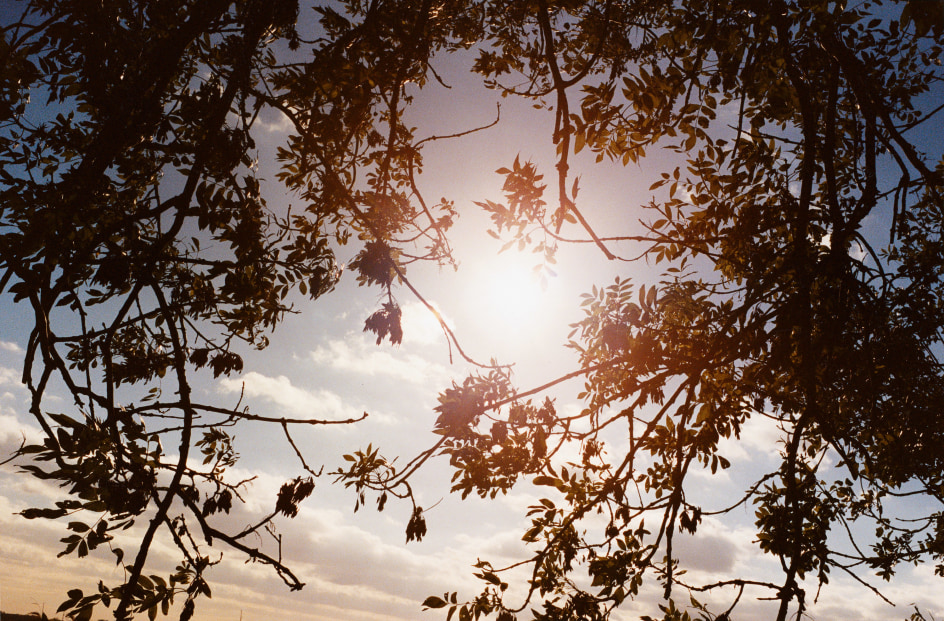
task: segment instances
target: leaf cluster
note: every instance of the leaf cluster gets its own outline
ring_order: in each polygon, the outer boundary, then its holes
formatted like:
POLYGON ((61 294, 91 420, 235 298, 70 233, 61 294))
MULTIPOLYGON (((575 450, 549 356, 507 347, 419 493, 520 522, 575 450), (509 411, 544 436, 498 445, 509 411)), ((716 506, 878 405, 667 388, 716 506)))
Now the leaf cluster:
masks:
POLYGON ((432 15, 429 7, 401 11, 382 3, 347 2, 305 9, 305 22, 296 0, 130 2, 115 0, 97 3, 30 0, 0 31, 0 287, 8 302, 28 308, 23 366, 33 416, 45 436, 40 444, 20 448, 23 471, 62 487, 64 500, 22 512, 28 518, 61 519, 70 534, 63 539, 64 553, 84 556, 112 543, 114 529, 140 528, 140 546, 134 555, 112 550, 126 571, 126 583, 91 595, 71 593, 62 610, 87 619, 94 605, 114 606, 116 618, 163 612, 185 582, 147 578, 149 555, 156 538, 164 536, 198 578, 188 581, 185 617, 192 616, 196 597, 210 595, 201 576, 209 565, 202 540, 271 566, 293 590, 303 585, 279 557, 275 517, 294 518, 317 478, 294 442, 288 426, 354 423, 258 415, 237 403, 199 403, 192 394, 193 378, 237 376, 244 370, 246 352, 266 347, 273 331, 300 300, 319 298, 333 289, 342 271, 334 252, 355 238, 359 249, 350 265, 363 285, 383 289, 388 302, 367 320, 366 328, 396 344, 403 339, 393 288, 406 282, 405 267, 415 261, 451 262, 447 231, 456 213, 451 202, 426 203, 415 180, 422 168, 421 143, 401 120, 409 83, 425 82, 432 50, 457 47, 454 35, 433 28, 462 14, 432 15), (231 427, 249 422, 281 425, 305 472, 277 490, 274 511, 238 531, 222 519, 242 504, 241 489, 250 482, 229 479, 238 456, 231 427), (275 186, 261 175, 259 142, 279 120, 292 127, 276 154, 275 186), (79 415, 48 412, 55 386, 62 386, 79 415), (291 194, 301 208, 267 202, 274 194, 291 194), (256 538, 269 532, 276 550, 256 538))
MULTIPOLYGON (((778 620, 806 613, 810 582, 817 590, 839 571, 882 596, 867 574, 890 580, 901 563, 931 562, 941 572, 941 363, 941 275, 942 153, 918 138, 940 125, 941 70, 940 15, 931 3, 736 2, 492 2, 476 4, 481 27, 475 71, 489 87, 553 112, 556 155, 554 182, 521 156, 496 172, 504 177, 505 200, 477 202, 491 218, 493 235, 519 245, 593 244, 616 268, 644 261, 660 272, 653 281, 629 271, 603 287, 591 280, 568 344, 576 355, 575 371, 520 393, 503 376, 473 376, 441 393, 434 431, 443 437, 413 464, 443 453, 454 469, 453 492, 495 497, 528 474, 532 484, 556 492, 529 508, 528 559, 483 575, 485 591, 463 604, 451 596, 428 598, 425 605, 473 618, 530 611, 538 619, 607 618, 649 581, 662 587, 661 619, 729 618, 746 591, 776 601, 778 620), (674 550, 676 538, 697 535, 704 517, 730 521, 740 506, 754 506, 755 544, 783 569, 778 582, 736 575, 710 583, 689 582, 674 550), (599 165, 608 161, 625 166, 650 159, 663 169, 637 206, 645 216, 632 231, 597 231, 579 204, 572 158, 589 152, 599 165), (712 476, 737 465, 721 448, 759 420, 779 431, 775 468, 749 473, 740 498, 705 500, 692 473, 712 476), (581 376, 583 411, 565 418, 523 399, 581 376), (524 600, 512 606, 490 577, 531 568, 524 600), (731 604, 713 613, 694 597, 712 590, 731 604), (917 496, 930 507, 917 518, 900 509, 917 496), (690 607, 676 598, 679 588, 689 591, 690 607), (556 189, 557 206, 548 208, 548 187, 556 189)), ((403 484, 408 474, 389 480, 390 489, 403 484)))

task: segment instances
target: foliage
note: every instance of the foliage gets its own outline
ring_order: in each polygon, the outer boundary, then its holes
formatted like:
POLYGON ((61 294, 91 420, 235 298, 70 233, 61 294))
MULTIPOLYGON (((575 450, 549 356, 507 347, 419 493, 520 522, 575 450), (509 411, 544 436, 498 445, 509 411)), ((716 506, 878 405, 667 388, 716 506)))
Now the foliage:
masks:
MULTIPOLYGON (((313 489, 316 472, 309 469, 280 487, 273 513, 232 535, 213 525, 238 502, 242 485, 223 476, 237 459, 228 429, 238 421, 266 422, 287 425, 335 422, 270 418, 192 400, 189 378, 198 371, 221 376, 242 370, 244 350, 264 346, 297 292, 315 299, 331 289, 337 277, 334 248, 357 242, 352 268, 362 284, 381 288, 385 300, 364 325, 378 340, 401 341, 399 286, 418 294, 405 273, 413 261, 451 262, 448 231, 457 213, 451 201, 429 204, 416 186, 425 140, 401 120, 414 95, 438 77, 432 62, 444 54, 472 49, 474 73, 504 97, 522 98, 554 116, 555 172, 519 158, 503 168, 505 202, 479 201, 493 222, 492 234, 553 260, 561 244, 588 243, 627 273, 611 283, 590 283, 568 345, 575 354, 575 371, 530 390, 517 390, 505 369, 492 365, 440 394, 434 444, 400 469, 372 446, 349 455, 334 477, 355 491, 358 508, 374 490, 381 511, 390 496, 413 500, 413 474, 436 456, 450 460, 454 492, 492 498, 527 480, 541 493, 523 537, 531 556, 509 568, 475 565, 484 591, 466 602, 449 592, 423 602, 463 621, 490 615, 506 621, 530 608, 535 619, 603 619, 654 582, 662 588, 661 619, 728 619, 746 594, 778 601, 778 621, 805 613, 807 580, 823 586, 834 572, 891 579, 901 563, 931 562, 944 575, 941 385, 943 160, 921 137, 939 122, 943 17, 938 2, 705 1, 589 0, 345 0, 302 8, 291 0, 100 2, 33 0, 22 19, 4 28, 0 80, 0 288, 33 312, 23 374, 45 442, 21 448, 26 470, 70 490, 55 508, 29 509, 24 517, 67 519, 65 553, 89 554, 113 541, 113 533, 147 517, 144 537, 121 585, 71 593, 62 610, 89 619, 94 605, 116 603, 116 618, 166 611, 174 595, 185 595, 184 619, 210 588, 203 574, 211 563, 190 529, 272 566, 292 589, 302 584, 279 559, 243 541, 270 528, 276 513, 290 518, 313 489), (724 521, 740 506, 754 510, 757 545, 783 568, 778 581, 735 575, 704 583, 691 580, 677 559, 677 537, 695 535, 707 516, 724 521), (604 166, 673 161, 650 185, 645 218, 629 231, 597 232, 579 204, 574 161, 588 158, 604 166), (693 472, 717 475, 732 465, 722 448, 758 418, 780 429, 779 465, 752 478, 732 504, 696 505, 693 472), (254 166, 254 125, 265 114, 279 114, 292 128, 276 155, 279 179, 304 203, 301 213, 271 213, 254 166), (167 578, 144 573, 149 549, 158 533, 170 538, 181 552, 181 566, 167 578), (563 416, 544 392, 578 376, 584 379, 579 416, 563 416), (58 381, 77 402, 72 413, 48 412, 48 393, 58 381), (929 509, 915 519, 894 513, 902 497, 921 498, 929 509), (662 271, 654 283, 629 279, 641 261, 662 271), (511 576, 524 570, 525 597, 512 602, 511 576), (696 599, 708 591, 727 603, 716 611, 696 599), (176 387, 169 399, 159 389, 162 378, 176 387)), ((427 533, 426 515, 414 502, 407 529, 408 542, 427 533)))
POLYGON ((450 261, 445 233, 454 214, 451 203, 427 206, 415 189, 412 170, 422 162, 407 146, 410 135, 398 122, 404 85, 425 75, 425 55, 440 43, 417 44, 411 15, 369 15, 368 23, 336 39, 347 22, 331 7, 306 8, 305 32, 296 29, 300 9, 296 0, 170 0, 165 2, 32 0, 9 6, 0 54, 0 292, 29 311, 23 380, 31 395, 31 413, 43 431, 43 442, 20 447, 22 469, 65 490, 53 507, 26 509, 22 517, 61 520, 68 530, 61 555, 111 552, 126 574, 121 585, 100 584, 94 593, 72 590, 60 609, 75 619, 90 619, 96 605, 113 606, 116 619, 167 614, 175 597, 184 598, 182 618, 191 618, 196 598, 212 593, 205 572, 215 563, 206 547, 216 544, 272 567, 292 590, 304 585, 281 560, 275 517, 294 518, 320 473, 309 468, 290 435, 290 427, 356 422, 259 416, 236 404, 201 403, 192 395, 192 379, 199 375, 225 376, 243 371, 246 352, 266 347, 268 335, 304 296, 314 300, 332 290, 341 272, 334 253, 340 245, 355 241, 359 252, 351 265, 361 283, 380 287, 388 298, 366 328, 400 342, 400 311, 392 291, 412 261, 450 261), (273 512, 236 529, 225 517, 241 503, 246 482, 227 475, 237 461, 232 427, 248 424, 280 425, 305 471, 276 490, 273 512), (270 210, 264 197, 271 190, 258 175, 259 119, 286 121, 295 128, 278 152, 280 189, 293 192, 304 205, 298 212, 270 210), (177 548, 181 563, 169 577, 147 572, 149 551, 160 536, 177 548), (115 537, 138 524, 139 548, 126 555, 115 537), (50 400, 64 392, 75 402, 71 409, 50 412, 50 400), (388 57, 388 67, 375 64, 376 57, 388 57))
POLYGON ((529 511, 528 560, 499 570, 480 560, 482 594, 464 603, 453 593, 428 598, 424 604, 465 620, 493 615, 507 620, 530 609, 535 619, 604 619, 651 581, 660 584, 665 602, 656 616, 666 619, 728 619, 746 593, 779 601, 777 620, 802 616, 810 599, 807 584, 822 586, 837 572, 848 574, 879 595, 867 573, 891 580, 900 564, 928 562, 944 575, 942 367, 942 245, 944 153, 921 134, 940 134, 942 6, 937 2, 862 2, 717 0, 711 2, 537 1, 466 3, 476 25, 464 37, 478 55, 472 70, 503 96, 524 98, 554 116, 556 205, 547 200, 543 171, 519 158, 496 172, 505 177, 505 202, 479 201, 493 221, 492 234, 550 256, 560 244, 589 243, 631 273, 640 261, 662 270, 654 283, 624 278, 590 287, 568 344, 576 356, 576 371, 533 390, 519 391, 499 372, 473 376, 441 393, 435 432, 443 437, 400 472, 379 458, 370 474, 341 473, 365 488, 406 493, 413 471, 438 455, 450 460, 455 492, 493 498, 527 477, 542 497, 529 511), (652 182, 644 219, 631 231, 595 231, 577 203, 574 157, 631 165, 668 151, 677 161, 652 182), (674 549, 679 536, 696 536, 705 517, 732 521, 738 507, 752 508, 758 548, 777 560, 783 572, 778 581, 734 574, 699 583, 686 575, 674 549), (780 430, 779 466, 753 475, 740 498, 701 506, 693 472, 718 475, 732 464, 722 448, 757 418, 780 430), (581 375, 583 412, 563 417, 548 400, 539 409, 529 398, 581 375), (525 599, 509 600, 506 581, 528 566, 525 599), (917 516, 901 510, 906 497, 925 509, 917 516), (712 611, 698 599, 708 591, 721 608, 712 611))

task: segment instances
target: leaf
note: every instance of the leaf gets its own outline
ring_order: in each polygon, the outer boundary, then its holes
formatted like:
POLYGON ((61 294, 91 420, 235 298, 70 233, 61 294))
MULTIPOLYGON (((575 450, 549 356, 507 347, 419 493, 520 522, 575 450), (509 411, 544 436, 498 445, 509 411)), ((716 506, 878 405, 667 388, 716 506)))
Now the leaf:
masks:
POLYGON ((448 603, 446 601, 438 597, 434 596, 428 596, 424 601, 422 605, 424 608, 431 609, 436 609, 445 607, 448 603))
POLYGON ((501 584, 501 581, 495 573, 488 571, 481 574, 481 578, 490 583, 497 586, 501 584))
POLYGON ((74 621, 91 621, 93 610, 94 612, 94 605, 89 605, 79 610, 78 614, 73 617, 74 621))
POLYGON ((711 405, 708 403, 704 403, 699 407, 698 414, 696 418, 696 424, 702 424, 711 417, 712 411, 711 405))
POLYGON ((415 507, 406 529, 406 542, 408 543, 412 541, 421 541, 427 532, 427 527, 421 506, 420 507, 415 507))
POLYGON ((392 345, 398 345, 402 342, 403 336, 403 332, 401 320, 402 312, 399 306, 395 303, 391 302, 383 303, 382 309, 375 312, 365 321, 363 332, 372 332, 377 335, 376 344, 380 345, 384 338, 389 338, 392 345))

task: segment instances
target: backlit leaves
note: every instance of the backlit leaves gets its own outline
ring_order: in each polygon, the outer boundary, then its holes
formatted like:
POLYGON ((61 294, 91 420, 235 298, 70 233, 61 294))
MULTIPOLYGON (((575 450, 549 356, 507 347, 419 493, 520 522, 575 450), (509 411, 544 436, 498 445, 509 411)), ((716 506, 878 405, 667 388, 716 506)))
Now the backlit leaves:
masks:
MULTIPOLYGON (((890 579, 898 562, 940 561, 941 526, 932 509, 913 522, 890 516, 882 499, 906 487, 935 506, 940 502, 939 352, 943 322, 939 311, 942 189, 938 151, 922 154, 912 127, 936 128, 938 110, 922 109, 919 97, 940 93, 940 53, 937 3, 900 2, 900 7, 785 2, 761 8, 755 3, 536 3, 484 14, 484 47, 474 67, 491 87, 553 111, 556 183, 546 184, 540 168, 520 157, 500 170, 506 200, 476 202, 491 218, 491 234, 513 245, 565 243, 564 225, 608 259, 645 260, 660 275, 620 277, 603 288, 590 282, 568 344, 578 356, 577 370, 540 388, 581 376, 583 411, 564 419, 549 409, 545 427, 505 380, 473 376, 442 391, 436 411, 437 450, 450 457, 454 492, 490 496, 507 491, 524 473, 545 497, 529 509, 529 595, 543 597, 535 618, 605 618, 628 597, 638 594, 648 573, 664 588, 663 619, 691 618, 672 590, 687 584, 672 548, 678 536, 697 536, 707 508, 691 504, 693 470, 713 476, 736 465, 720 451, 724 439, 737 440, 748 420, 768 418, 780 432, 777 468, 751 474, 742 499, 718 499, 715 515, 728 516, 739 503, 754 504, 758 545, 784 568, 782 583, 754 583, 750 589, 780 599, 779 619, 806 612, 802 579, 825 584, 834 570, 869 565, 890 579), (636 230, 596 231, 576 203, 571 154, 656 170, 647 196, 633 203, 648 211, 636 230), (852 522, 876 526, 872 553, 853 536, 852 522), (555 187, 560 208, 546 209, 547 186, 555 187), (591 568, 591 589, 576 578, 580 567, 591 568), (604 529, 589 526, 588 515, 606 515, 604 529), (845 557, 842 538, 858 553, 845 557)), ((502 596, 486 589, 479 597, 449 607, 449 614, 504 614, 502 596)), ((692 598, 690 612, 727 619, 734 608, 715 614, 692 598)), ((747 588, 735 578, 698 589, 747 588)), ((584 197, 593 171, 580 170, 584 197)))
MULTIPOLYGON (((451 593, 424 603, 462 621, 493 616, 505 621, 529 607, 537 619, 604 619, 653 582, 663 590, 662 619, 729 618, 734 613, 677 597, 685 586, 779 599, 779 619, 807 614, 803 577, 824 585, 833 571, 867 567, 890 579, 900 562, 944 562, 944 523, 934 508, 904 522, 886 500, 904 490, 938 507, 942 490, 941 373, 941 155, 921 134, 934 135, 941 80, 940 3, 716 2, 337 2, 315 7, 316 27, 295 31, 298 3, 98 3, 91 7, 35 0, 34 30, 4 29, 0 94, 0 149, 1 287, 35 316, 23 367, 44 440, 21 450, 25 471, 71 490, 54 508, 24 509, 24 518, 65 518, 67 553, 91 554, 118 528, 157 506, 153 529, 168 529, 188 563, 165 584, 135 567, 124 584, 89 595, 71 590, 65 610, 89 619, 93 605, 118 602, 119 613, 164 611, 174 592, 187 595, 182 619, 193 615, 195 597, 208 594, 206 558, 189 545, 191 523, 208 538, 229 542, 211 519, 229 511, 240 490, 222 477, 237 457, 227 428, 250 413, 194 402, 188 377, 194 371, 220 378, 243 370, 243 346, 263 347, 298 293, 313 298, 330 291, 340 274, 333 251, 356 242, 349 265, 360 284, 380 288, 387 299, 364 323, 378 341, 402 342, 401 309, 394 296, 413 261, 451 262, 448 232, 458 210, 449 199, 433 206, 421 197, 424 128, 404 123, 407 107, 436 74, 440 54, 472 48, 471 70, 504 97, 520 97, 546 117, 554 170, 526 151, 501 169, 503 200, 477 200, 505 247, 531 248, 551 264, 566 243, 592 244, 619 275, 601 286, 591 272, 568 343, 576 369, 524 394, 497 365, 444 389, 435 408, 435 444, 400 471, 374 447, 347 455, 334 476, 356 492, 355 510, 373 493, 380 510, 391 496, 411 499, 406 540, 425 535, 427 514, 414 502, 410 476, 436 455, 449 459, 455 493, 493 498, 526 479, 540 494, 527 512, 525 603, 506 603, 505 573, 480 560, 475 569, 484 591, 464 603, 451 593), (678 537, 701 535, 704 515, 725 521, 741 505, 753 507, 756 542, 784 571, 778 584, 734 577, 714 584, 690 584, 673 546, 678 537), (777 466, 749 474, 742 498, 694 505, 693 472, 709 477, 736 466, 720 447, 756 420, 769 420, 781 437, 768 451, 777 466), (267 204, 255 164, 255 119, 275 113, 291 128, 276 153, 278 179, 302 205, 283 214, 267 204), (637 190, 600 201, 600 179, 578 165, 624 165, 637 190), (72 392, 82 415, 50 414, 44 406, 53 377, 72 392), (568 380, 579 382, 575 412, 537 395, 568 380), (601 203, 630 207, 597 232, 601 203), (30 95, 50 108, 48 124, 29 121, 30 95), (160 438, 180 440, 179 462, 165 455, 160 438), (204 471, 187 465, 195 446, 204 471), (185 517, 166 514, 169 505, 184 507, 185 517), (859 532, 876 534, 867 544, 856 545, 859 532)), ((275 513, 292 518, 315 482, 301 475, 278 490, 275 513)), ((277 558, 253 549, 295 589, 302 585, 277 558)))
POLYGON ((284 484, 283 484, 278 493, 277 501, 275 506, 275 510, 291 518, 297 517, 298 509, 298 505, 314 491, 315 483, 313 477, 298 477, 284 484))

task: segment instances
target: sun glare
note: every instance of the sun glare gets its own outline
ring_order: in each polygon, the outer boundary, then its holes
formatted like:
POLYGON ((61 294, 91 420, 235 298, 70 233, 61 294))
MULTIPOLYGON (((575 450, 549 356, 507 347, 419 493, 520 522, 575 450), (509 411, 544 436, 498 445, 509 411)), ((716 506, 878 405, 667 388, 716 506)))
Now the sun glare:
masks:
POLYGON ((530 340, 543 324, 548 312, 547 303, 548 293, 533 270, 534 264, 532 257, 519 257, 505 254, 485 263, 475 279, 470 281, 471 286, 467 292, 468 309, 472 314, 471 319, 485 337, 509 344, 525 339, 530 340))
POLYGON ((509 327, 517 327, 533 318, 538 309, 543 292, 536 276, 532 271, 515 266, 495 274, 492 278, 492 282, 488 283, 485 303, 490 311, 498 316, 501 321, 509 327))

